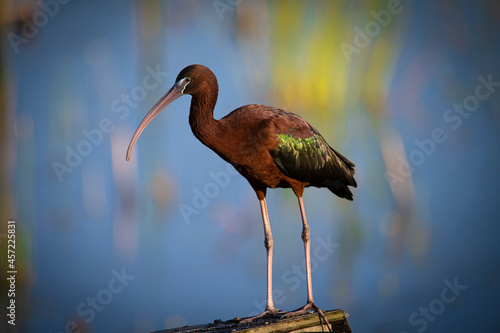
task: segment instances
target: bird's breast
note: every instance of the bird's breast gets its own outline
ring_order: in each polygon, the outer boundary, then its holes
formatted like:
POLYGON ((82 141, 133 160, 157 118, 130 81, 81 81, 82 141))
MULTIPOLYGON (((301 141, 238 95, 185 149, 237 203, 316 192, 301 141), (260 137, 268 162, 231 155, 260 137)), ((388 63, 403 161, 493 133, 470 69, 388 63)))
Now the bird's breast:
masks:
POLYGON ((220 135, 217 139, 217 143, 211 147, 218 155, 235 167, 237 171, 245 177, 253 186, 268 187, 272 188, 279 187, 287 187, 286 177, 280 170, 274 161, 269 151, 275 149, 280 142, 277 134, 277 128, 273 117, 268 116, 273 114, 266 107, 258 105, 250 105, 238 109, 219 121, 220 131, 220 135))

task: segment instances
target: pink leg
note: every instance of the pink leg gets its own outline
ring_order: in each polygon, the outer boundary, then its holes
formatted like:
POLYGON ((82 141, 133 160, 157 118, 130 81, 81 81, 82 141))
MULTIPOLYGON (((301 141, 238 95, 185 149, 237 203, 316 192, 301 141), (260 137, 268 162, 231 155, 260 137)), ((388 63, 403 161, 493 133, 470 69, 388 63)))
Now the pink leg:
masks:
POLYGON ((264 199, 260 201, 261 210, 264 227, 265 242, 265 246, 267 254, 267 296, 266 311, 271 311, 276 310, 273 303, 272 292, 272 271, 273 249, 273 241, 268 214, 266 201, 264 197, 264 199))
POLYGON ((307 294, 307 304, 303 307, 291 312, 287 313, 287 317, 288 316, 296 315, 305 313, 310 310, 315 310, 319 314, 326 324, 329 330, 332 331, 331 325, 330 325, 321 309, 314 304, 312 288, 311 271, 310 246, 310 229, 307 222, 302 196, 298 196, 299 204, 302 218, 303 226, 302 237, 304 244, 305 254, 306 272, 307 294))
POLYGON ((265 197, 261 199, 259 198, 262 216, 264 226, 265 244, 266 249, 267 253, 267 299, 266 308, 264 312, 254 317, 247 318, 242 321, 247 322, 268 315, 280 314, 285 313, 276 309, 273 303, 272 290, 272 270, 273 248, 273 241, 271 229, 268 214, 266 201, 265 197))

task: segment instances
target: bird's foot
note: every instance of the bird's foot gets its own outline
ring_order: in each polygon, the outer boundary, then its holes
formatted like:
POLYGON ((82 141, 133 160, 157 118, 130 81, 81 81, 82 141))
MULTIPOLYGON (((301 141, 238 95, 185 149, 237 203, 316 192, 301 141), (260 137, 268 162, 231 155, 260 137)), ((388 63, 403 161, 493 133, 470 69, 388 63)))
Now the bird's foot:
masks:
POLYGON ((240 321, 240 323, 248 323, 256 320, 259 319, 267 317, 276 317, 281 316, 287 313, 286 311, 282 311, 275 308, 269 309, 269 308, 265 310, 265 311, 258 315, 251 317, 245 318, 240 321))
POLYGON ((330 324, 326 318, 322 310, 313 302, 308 302, 306 305, 296 310, 288 312, 283 316, 286 317, 290 317, 292 316, 304 314, 310 311, 316 311, 320 317, 320 322, 322 318, 328 328, 329 331, 332 332, 332 328, 330 324))

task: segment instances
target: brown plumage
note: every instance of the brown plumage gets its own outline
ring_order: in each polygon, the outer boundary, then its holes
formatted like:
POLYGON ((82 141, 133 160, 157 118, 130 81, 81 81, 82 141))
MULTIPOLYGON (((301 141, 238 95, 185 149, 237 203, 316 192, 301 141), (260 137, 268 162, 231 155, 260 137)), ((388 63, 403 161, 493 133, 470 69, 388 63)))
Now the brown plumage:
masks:
POLYGON ((303 223, 302 237, 305 245, 308 298, 306 306, 292 313, 304 312, 314 307, 322 316, 322 311, 313 303, 311 281, 309 228, 306 220, 302 198, 304 188, 308 186, 326 187, 341 198, 353 200, 353 196, 348 186, 357 186, 354 176, 354 164, 331 147, 315 128, 295 114, 279 109, 262 105, 253 104, 240 107, 219 120, 214 119, 213 114, 218 94, 218 86, 216 77, 207 67, 200 65, 190 65, 182 70, 176 79, 176 83, 151 110, 142 121, 132 139, 127 152, 127 162, 139 136, 147 125, 161 110, 178 97, 187 94, 192 96, 189 121, 193 134, 204 144, 233 166, 246 178, 255 191, 260 202, 265 232, 265 243, 268 254, 268 297, 266 310, 262 315, 282 313, 274 307, 272 299, 272 237, 265 198, 267 188, 291 188, 298 197, 303 223))

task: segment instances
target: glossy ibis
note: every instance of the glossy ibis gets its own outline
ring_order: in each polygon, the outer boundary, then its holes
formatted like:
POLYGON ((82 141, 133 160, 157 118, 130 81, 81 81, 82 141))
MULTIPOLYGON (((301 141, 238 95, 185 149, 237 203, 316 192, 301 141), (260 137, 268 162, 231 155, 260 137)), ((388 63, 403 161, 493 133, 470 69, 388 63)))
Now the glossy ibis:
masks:
POLYGON ((174 85, 153 107, 141 122, 132 138, 128 148, 126 157, 128 161, 138 137, 152 120, 157 115, 168 105, 182 95, 191 95, 192 99, 190 108, 189 121, 194 136, 233 166, 250 184, 255 191, 260 204, 264 227, 265 245, 267 252, 267 302, 266 309, 261 315, 248 319, 275 314, 295 314, 314 309, 324 318, 323 312, 314 304, 311 279, 310 242, 310 231, 306 218, 302 197, 305 186, 325 187, 341 198, 353 201, 353 196, 348 186, 357 186, 354 176, 354 164, 331 147, 314 127, 297 115, 277 108, 254 104, 240 107, 218 120, 214 119, 213 114, 218 95, 218 85, 216 77, 210 69, 201 65, 190 65, 183 69, 177 77, 174 85), (266 188, 292 188, 298 199, 303 225, 302 236, 305 252, 307 291, 307 304, 298 310, 288 313, 277 310, 273 304, 272 291, 272 265, 273 243, 266 202, 266 188))

